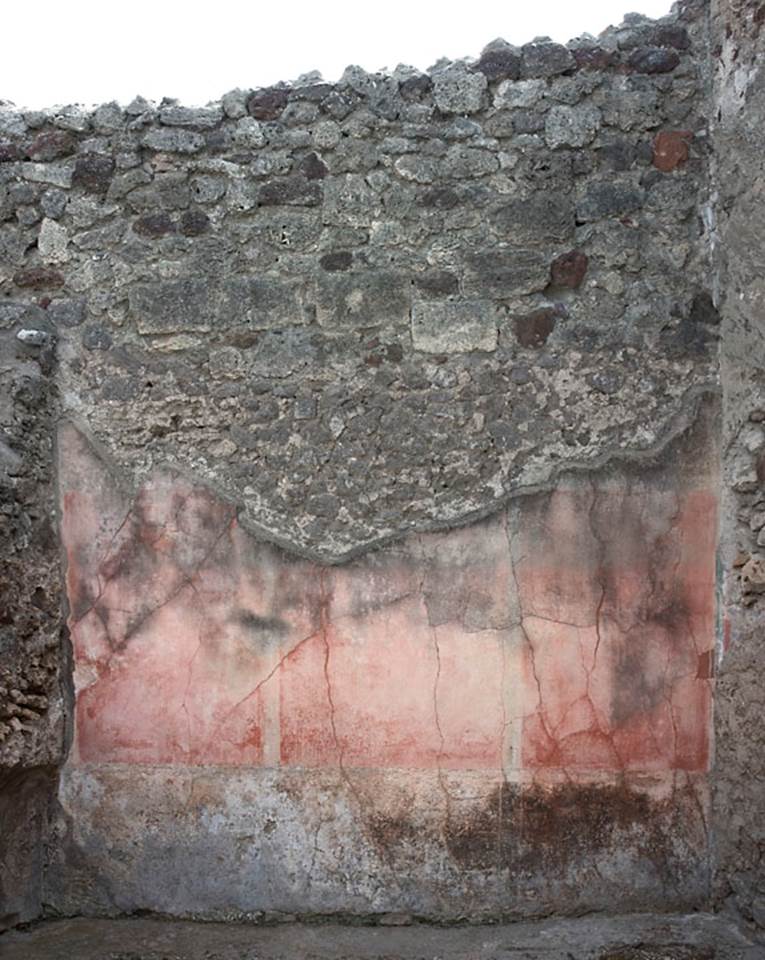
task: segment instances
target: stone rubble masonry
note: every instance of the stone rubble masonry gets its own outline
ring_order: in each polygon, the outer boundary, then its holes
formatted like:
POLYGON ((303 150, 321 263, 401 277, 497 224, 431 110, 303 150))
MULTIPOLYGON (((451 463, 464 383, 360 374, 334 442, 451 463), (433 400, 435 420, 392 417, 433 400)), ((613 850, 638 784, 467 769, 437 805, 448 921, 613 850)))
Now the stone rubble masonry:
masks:
POLYGON ((723 903, 752 923, 765 921, 758 801, 746 779, 756 745, 756 642, 765 578, 765 397, 760 384, 759 306, 760 6, 747 0, 687 0, 658 22, 633 14, 595 39, 488 45, 478 58, 374 75, 350 66, 336 84, 311 76, 191 109, 171 100, 28 112, 0 103, 0 385, 0 539, 6 558, 0 619, 0 861, 0 925, 14 925, 50 908, 66 913, 147 910, 222 918, 264 910, 364 915, 398 909, 432 917, 604 909, 690 908, 723 903), (713 685, 723 690, 712 739, 713 685), (723 575, 713 572, 718 536, 723 575))

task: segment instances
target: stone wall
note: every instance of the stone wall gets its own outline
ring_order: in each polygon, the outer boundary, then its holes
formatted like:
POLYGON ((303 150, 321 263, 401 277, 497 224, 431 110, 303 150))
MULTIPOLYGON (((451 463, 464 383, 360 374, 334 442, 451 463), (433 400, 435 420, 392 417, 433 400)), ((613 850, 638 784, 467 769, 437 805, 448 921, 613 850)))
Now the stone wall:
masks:
MULTIPOLYGON (((741 509, 756 540, 760 404, 749 403, 742 432, 730 427, 738 394, 724 362, 724 429, 719 425, 720 331, 721 264, 726 235, 747 236, 719 190, 740 138, 711 116, 742 84, 730 54, 712 91, 707 4, 687 3, 661 22, 633 16, 595 40, 489 45, 478 59, 374 76, 350 67, 336 85, 312 76, 264 90, 234 91, 203 109, 145 102, 42 112, 0 111, 0 311, 13 361, 44 398, 33 422, 8 435, 9 464, 29 460, 38 487, 13 486, 8 503, 50 517, 50 445, 58 421, 58 506, 74 689, 71 711, 60 689, 62 628, 57 613, 56 536, 37 542, 12 580, 48 618, 45 691, 23 646, 26 599, 9 620, 13 666, 47 754, 38 759, 30 734, 12 764, 47 779, 61 758, 65 714, 71 721, 43 872, 39 843, 25 908, 0 909, 13 918, 36 912, 42 871, 46 909, 65 913, 149 910, 213 917, 295 914, 491 916, 604 909, 695 908, 727 895, 727 882, 755 890, 758 862, 731 880, 744 832, 715 840, 710 792, 713 674, 721 650, 715 596, 718 529, 727 550, 741 509), (748 450, 742 482, 727 451, 720 527, 720 432, 748 450)), ((718 723, 718 813, 743 797, 735 724, 756 702, 735 659, 754 656, 753 640, 726 661, 718 723)), ((734 558, 750 599, 756 595, 756 560, 734 558)))
POLYGON ((56 771, 64 756, 64 684, 66 657, 61 612, 60 567, 53 484, 53 450, 58 395, 53 381, 55 334, 42 309, 34 305, 0 300, 0 551, 0 759, 0 927, 38 915, 40 908, 44 832, 56 771))
POLYGON ((765 427, 765 353, 762 340, 765 327, 765 208, 762 195, 763 169, 762 124, 765 113, 765 79, 761 69, 764 9, 761 4, 733 0, 712 4, 712 33, 716 111, 713 127, 715 165, 716 257, 718 261, 723 337, 721 363, 724 403, 723 441, 726 451, 723 491, 724 501, 721 547, 725 650, 718 679, 716 702, 715 826, 717 871, 715 893, 719 903, 765 928, 765 762, 762 731, 765 679, 762 656, 765 592, 765 427))

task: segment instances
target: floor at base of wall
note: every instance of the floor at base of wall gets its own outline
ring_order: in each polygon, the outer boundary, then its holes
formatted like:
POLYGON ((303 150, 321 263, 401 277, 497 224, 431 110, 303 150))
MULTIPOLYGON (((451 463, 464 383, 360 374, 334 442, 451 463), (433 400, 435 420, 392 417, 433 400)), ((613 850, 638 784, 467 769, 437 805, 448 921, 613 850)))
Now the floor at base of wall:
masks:
POLYGON ((757 944, 744 932, 722 917, 698 914, 689 916, 639 915, 546 920, 482 926, 436 927, 407 922, 407 918, 390 916, 377 926, 286 923, 268 926, 177 921, 152 918, 98 919, 74 919, 41 922, 24 931, 12 931, 0 937, 0 956, 5 960, 202 960, 381 960, 469 960, 635 960, 764 960, 765 944, 757 944))

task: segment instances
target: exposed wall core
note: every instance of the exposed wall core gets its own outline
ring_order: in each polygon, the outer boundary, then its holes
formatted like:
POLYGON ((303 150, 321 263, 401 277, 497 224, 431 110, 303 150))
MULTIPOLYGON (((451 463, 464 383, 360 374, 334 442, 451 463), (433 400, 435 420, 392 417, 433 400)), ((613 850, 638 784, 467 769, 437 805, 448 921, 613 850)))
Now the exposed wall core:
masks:
POLYGON ((7 719, 0 710, 0 759, 10 774, 0 804, 29 796, 39 829, 2 837, 13 880, 0 890, 6 924, 47 911, 99 913, 145 910, 204 917, 405 912, 438 919, 590 910, 696 908, 725 900, 750 919, 761 917, 761 859, 742 849, 754 828, 725 814, 745 792, 731 746, 741 702, 757 703, 741 669, 730 666, 713 739, 715 673, 728 645, 749 664, 762 581, 758 549, 764 412, 755 395, 759 352, 755 313, 737 316, 751 285, 720 252, 751 247, 745 231, 756 204, 758 143, 752 122, 749 205, 742 219, 720 188, 739 160, 736 119, 758 89, 756 65, 744 66, 723 23, 735 20, 753 55, 758 39, 755 7, 728 12, 689 2, 657 23, 634 15, 596 40, 488 46, 479 59, 380 77, 350 67, 338 84, 312 82, 230 93, 218 104, 191 110, 171 101, 23 114, 0 109, 0 323, 14 402, 2 413, 11 537, 7 719), (56 435, 58 536, 30 539, 27 531, 54 521, 50 476, 56 435), (57 639, 55 550, 61 546, 65 643, 57 639), (28 605, 50 618, 21 631, 28 605))

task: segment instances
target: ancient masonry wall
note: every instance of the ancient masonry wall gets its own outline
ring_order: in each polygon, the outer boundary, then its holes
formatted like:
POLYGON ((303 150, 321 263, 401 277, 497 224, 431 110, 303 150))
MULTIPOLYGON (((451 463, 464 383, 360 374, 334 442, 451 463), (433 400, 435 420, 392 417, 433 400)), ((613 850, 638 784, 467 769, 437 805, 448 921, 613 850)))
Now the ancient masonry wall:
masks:
POLYGON ((761 125, 765 110, 765 79, 762 74, 763 25, 765 10, 760 3, 721 0, 712 5, 712 31, 715 93, 712 132, 715 168, 715 259, 718 266, 722 324, 721 372, 724 414, 722 438, 726 452, 723 477, 723 519, 720 544, 722 604, 725 630, 724 653, 716 686, 715 722, 717 743, 714 785, 716 879, 714 891, 716 900, 761 927, 765 927, 765 764, 762 742, 762 715, 765 685, 762 649, 765 582, 765 427, 765 350, 762 345, 765 328, 765 209, 762 202, 763 164, 761 125))
MULTIPOLYGON (((381 76, 350 68, 336 85, 311 77, 265 90, 233 92, 204 109, 146 102, 34 113, 0 109, 0 327, 8 400, 2 400, 3 584, 0 800, 5 819, 0 915, 7 925, 45 912, 113 913, 143 909, 207 917, 402 913, 441 918, 709 905, 715 897, 757 919, 759 859, 734 870, 751 829, 728 816, 748 789, 737 721, 757 700, 747 681, 757 627, 743 627, 734 573, 717 608, 716 549, 722 529, 724 570, 742 569, 748 603, 756 594, 757 468, 720 486, 720 436, 759 451, 761 403, 747 400, 744 431, 731 428, 740 377, 734 356, 723 364, 721 432, 719 336, 735 326, 732 290, 745 282, 721 257, 747 236, 716 180, 738 154, 741 129, 713 110, 757 87, 728 50, 712 89, 710 43, 732 16, 754 51, 756 10, 716 11, 690 2, 657 23, 634 15, 596 40, 488 46, 478 59, 381 76), (731 650, 713 758, 713 691, 722 649, 720 611, 727 612, 731 650), (749 558, 726 557, 743 502, 751 504, 749 558), (712 806, 710 769, 721 771, 712 806)), ((757 203, 756 177, 741 168, 741 193, 757 203)))

